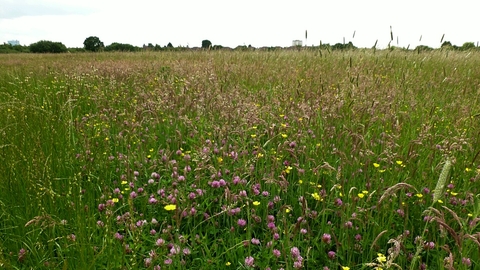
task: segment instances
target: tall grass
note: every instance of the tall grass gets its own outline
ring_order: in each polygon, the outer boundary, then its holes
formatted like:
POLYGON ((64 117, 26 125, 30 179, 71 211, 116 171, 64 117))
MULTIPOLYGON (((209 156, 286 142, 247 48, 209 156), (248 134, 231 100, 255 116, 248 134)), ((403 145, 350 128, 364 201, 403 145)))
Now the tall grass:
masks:
POLYGON ((479 196, 480 158, 480 55, 473 53, 436 51, 427 53, 358 50, 345 52, 325 51, 108 53, 72 55, 0 55, 0 94, 0 185, 0 267, 10 269, 128 269, 136 268, 173 269, 339 269, 407 268, 413 264, 423 269, 474 269, 480 265, 480 200, 479 196), (444 162, 451 165, 450 174, 441 173, 444 162), (439 177, 445 182, 441 188, 436 186, 439 177))

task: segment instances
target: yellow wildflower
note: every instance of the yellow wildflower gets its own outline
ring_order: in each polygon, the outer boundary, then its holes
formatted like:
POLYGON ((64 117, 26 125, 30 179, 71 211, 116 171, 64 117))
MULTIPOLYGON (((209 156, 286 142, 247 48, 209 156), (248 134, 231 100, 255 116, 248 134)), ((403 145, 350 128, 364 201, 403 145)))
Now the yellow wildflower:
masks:
POLYGON ((377 260, 379 263, 383 263, 386 262, 386 257, 385 255, 381 253, 377 253, 377 260))
POLYGON ((419 198, 422 198, 424 196, 422 194, 418 193, 415 195, 419 198))
POLYGON ((311 194, 314 199, 318 201, 322 200, 321 199, 321 198, 317 192, 311 194))
POLYGON ((170 211, 176 210, 176 205, 172 204, 168 204, 170 205, 166 205, 164 208, 165 210, 170 211))
POLYGON ((259 201, 255 201, 254 200, 253 205, 256 206, 260 205, 260 202, 259 201))
POLYGON ((373 166, 376 168, 380 167, 380 164, 376 163, 373 163, 373 166))
POLYGON ((364 198, 365 194, 361 193, 359 193, 358 196, 360 198, 364 198))

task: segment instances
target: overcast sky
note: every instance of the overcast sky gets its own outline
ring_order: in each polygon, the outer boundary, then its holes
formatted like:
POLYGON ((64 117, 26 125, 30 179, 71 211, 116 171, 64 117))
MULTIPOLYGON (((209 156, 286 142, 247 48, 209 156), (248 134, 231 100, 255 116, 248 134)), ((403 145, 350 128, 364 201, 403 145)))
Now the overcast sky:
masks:
POLYGON ((90 36, 98 36, 106 46, 114 42, 131 44, 137 46, 150 43, 164 46, 170 42, 175 46, 201 47, 201 40, 208 39, 214 44, 232 47, 240 45, 251 45, 255 47, 270 46, 290 46, 293 40, 300 40, 309 45, 317 45, 321 42, 333 44, 352 41, 357 47, 372 47, 378 39, 378 47, 386 47, 390 40, 390 26, 392 27, 394 39, 391 44, 396 46, 413 48, 418 45, 426 45, 439 48, 442 35, 446 34, 443 40, 459 46, 466 42, 477 43, 480 39, 479 0, 404 0, 400 1, 376 0, 292 0, 288 1, 276 0, 156 0, 137 0, 133 1, 111 0, 0 0, 0 43, 18 39, 23 46, 42 40, 61 42, 68 47, 83 47, 83 41, 90 36), (305 41, 305 30, 308 34, 305 41))

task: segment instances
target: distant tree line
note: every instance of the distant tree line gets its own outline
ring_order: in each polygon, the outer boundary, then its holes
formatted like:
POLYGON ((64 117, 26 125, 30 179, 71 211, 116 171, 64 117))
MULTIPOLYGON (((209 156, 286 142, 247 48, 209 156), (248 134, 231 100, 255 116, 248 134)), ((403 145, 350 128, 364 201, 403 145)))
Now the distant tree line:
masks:
POLYGON ((478 48, 473 42, 465 42, 461 47, 454 45, 450 44, 452 43, 448 41, 446 41, 442 43, 441 48, 443 49, 452 50, 465 51, 472 50, 478 48))
MULTIPOLYGON (((321 49, 330 51, 343 50, 354 50, 358 48, 351 42, 345 43, 337 43, 333 45, 320 43, 320 46, 294 46, 285 48, 277 46, 256 48, 251 46, 241 45, 234 48, 224 47, 220 45, 215 45, 208 39, 202 40, 201 47, 195 47, 191 48, 182 46, 174 47, 170 42, 165 46, 161 46, 157 44, 148 43, 142 47, 138 47, 128 44, 114 42, 106 47, 99 37, 91 36, 86 38, 81 48, 67 48, 63 43, 44 40, 33 43, 28 46, 4 44, 0 46, 0 53, 54 53, 77 52, 127 52, 150 51, 172 51, 195 50, 235 50, 239 51, 254 50, 272 51, 289 49, 302 50, 312 50, 321 49)), ((452 45, 450 41, 444 41, 441 46, 440 50, 466 51, 471 50, 480 50, 480 47, 476 46, 473 42, 466 42, 461 46, 452 45)), ((418 52, 425 52, 434 50, 435 49, 424 45, 419 45, 413 50, 418 52)), ((412 50, 409 48, 401 48, 389 45, 388 50, 412 50)))

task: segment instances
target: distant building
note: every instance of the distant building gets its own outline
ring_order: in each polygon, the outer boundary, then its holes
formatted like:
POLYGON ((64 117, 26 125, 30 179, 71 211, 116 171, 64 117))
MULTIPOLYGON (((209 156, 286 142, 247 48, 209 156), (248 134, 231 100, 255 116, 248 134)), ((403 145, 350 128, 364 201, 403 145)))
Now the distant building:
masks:
POLYGON ((302 41, 300 40, 293 40, 292 42, 292 46, 302 46, 302 41))
POLYGON ((17 40, 11 40, 7 42, 9 43, 7 44, 14 46, 20 45, 20 42, 17 40))

